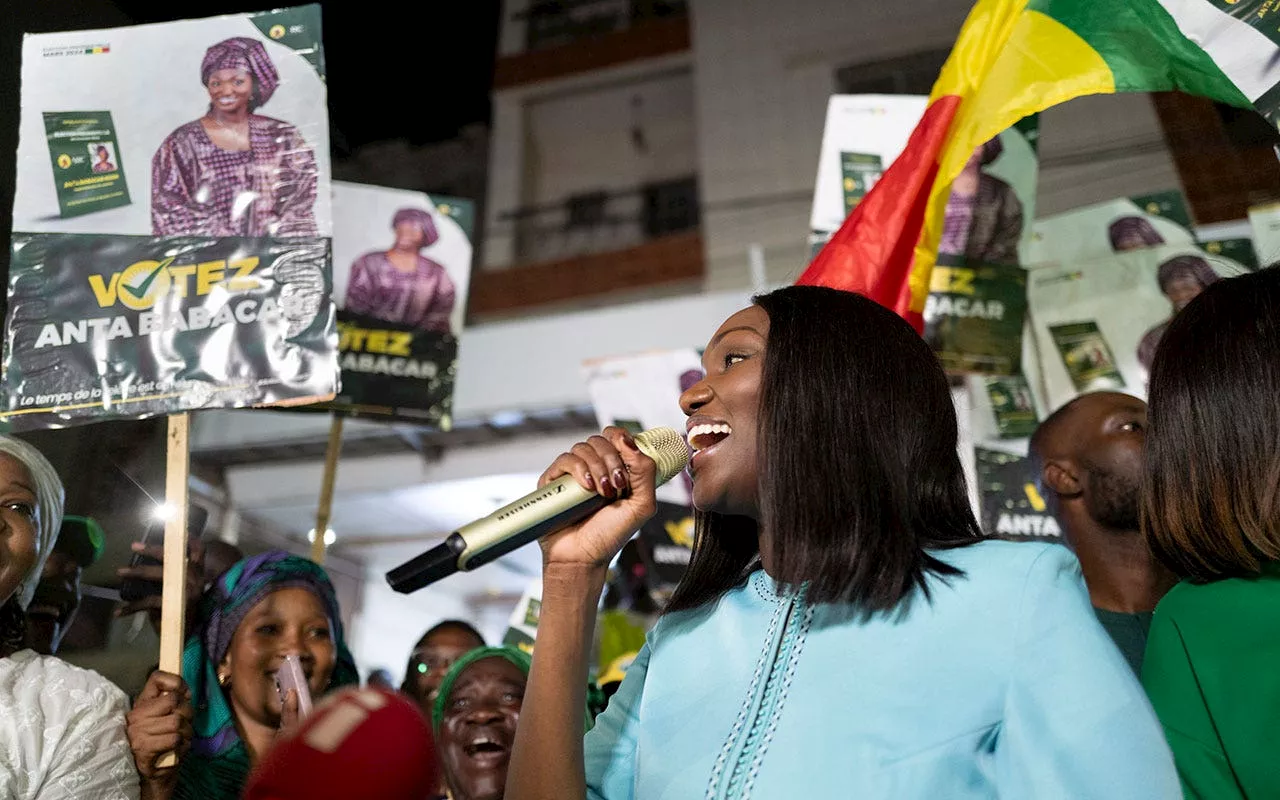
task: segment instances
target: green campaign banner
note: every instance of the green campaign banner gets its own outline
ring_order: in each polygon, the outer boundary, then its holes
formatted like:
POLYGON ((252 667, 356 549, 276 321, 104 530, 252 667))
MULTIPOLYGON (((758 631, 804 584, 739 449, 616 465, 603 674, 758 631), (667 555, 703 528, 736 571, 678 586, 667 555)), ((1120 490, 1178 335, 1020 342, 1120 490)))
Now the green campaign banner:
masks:
POLYGON ((333 401, 314 408, 341 411, 351 415, 412 421, 444 429, 449 429, 453 389, 456 373, 457 339, 452 334, 423 331, 411 327, 391 324, 369 317, 339 310, 337 317, 342 387, 333 401))
POLYGON ((1038 480, 1031 461, 1027 458, 998 450, 978 447, 975 450, 977 474, 981 500, 981 525, 986 534, 1004 539, 1021 540, 1061 541, 1062 532, 1053 516, 1048 513, 1046 504, 1038 489, 1038 480))
POLYGON ((131 203, 116 137, 115 129, 110 111, 45 113, 43 117, 53 170, 57 199, 62 217, 71 217, 127 205, 131 203))
POLYGON ((994 417, 997 435, 1002 439, 1021 439, 1031 437, 1039 423, 1032 391, 1026 377, 1020 374, 1014 376, 983 379, 994 417))
POLYGON ((326 239, 259 239, 39 234, 14 234, 8 289, 5 349, 0 375, 3 392, 0 417, 19 431, 217 407, 238 407, 316 402, 332 397, 337 387, 336 330, 332 303, 329 247, 326 239))
POLYGON ((1011 375, 1018 372, 1021 364, 1023 327, 1027 308, 1026 271, 1015 265, 993 265, 959 267, 938 266, 932 271, 931 290, 926 302, 924 338, 928 341, 948 372, 1011 375))
POLYGON ((1021 255, 1031 238, 1038 178, 1038 118, 1033 116, 976 149, 954 184, 948 201, 943 232, 924 313, 925 337, 949 372, 1004 376, 1017 374, 1021 369, 1023 330, 1027 307, 1026 276, 1021 255))
POLYGON ((1095 320, 1047 327, 1077 392, 1122 389, 1125 385, 1124 378, 1119 371, 1113 351, 1095 320))
POLYGON ((337 306, 342 387, 336 399, 315 410, 335 410, 376 419, 410 422, 446 430, 451 428, 459 332, 463 325, 473 250, 474 203, 465 199, 352 183, 334 182, 334 299, 337 306))
POLYGON ((846 216, 871 189, 884 173, 883 159, 879 154, 867 153, 841 152, 842 184, 846 216))

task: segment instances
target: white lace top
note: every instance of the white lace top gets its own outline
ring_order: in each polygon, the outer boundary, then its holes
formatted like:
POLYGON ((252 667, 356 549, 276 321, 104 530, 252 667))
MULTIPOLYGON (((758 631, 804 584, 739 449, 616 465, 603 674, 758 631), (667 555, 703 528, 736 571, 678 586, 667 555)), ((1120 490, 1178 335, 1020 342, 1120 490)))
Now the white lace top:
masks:
POLYGON ((26 650, 0 660, 0 798, 11 800, 138 800, 139 781, 125 731, 126 695, 99 674, 26 650))

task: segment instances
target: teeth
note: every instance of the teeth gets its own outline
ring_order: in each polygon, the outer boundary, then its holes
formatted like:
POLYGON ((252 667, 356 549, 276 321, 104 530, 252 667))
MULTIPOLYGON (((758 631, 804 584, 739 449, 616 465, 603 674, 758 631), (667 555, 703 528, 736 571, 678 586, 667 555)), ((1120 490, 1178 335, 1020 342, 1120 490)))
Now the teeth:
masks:
POLYGON ((700 449, 696 440, 700 437, 714 435, 728 435, 732 433, 731 427, 726 424, 697 424, 688 430, 687 439, 691 447, 695 449, 700 449))

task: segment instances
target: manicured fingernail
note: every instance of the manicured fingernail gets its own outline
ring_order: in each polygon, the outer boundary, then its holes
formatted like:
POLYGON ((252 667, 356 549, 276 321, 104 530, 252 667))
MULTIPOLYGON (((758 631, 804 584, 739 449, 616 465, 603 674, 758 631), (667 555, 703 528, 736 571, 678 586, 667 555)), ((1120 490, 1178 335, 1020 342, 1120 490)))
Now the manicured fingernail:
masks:
POLYGON ((595 486, 593 476, 588 472, 585 476, 585 481, 589 490, 594 490, 595 486))
POLYGON ((613 487, 610 483, 608 476, 602 476, 599 482, 599 485, 602 493, 607 496, 613 494, 613 487))
POLYGON ((627 486, 626 474, 619 468, 614 470, 612 474, 613 478, 613 482, 615 486, 622 490, 627 486))

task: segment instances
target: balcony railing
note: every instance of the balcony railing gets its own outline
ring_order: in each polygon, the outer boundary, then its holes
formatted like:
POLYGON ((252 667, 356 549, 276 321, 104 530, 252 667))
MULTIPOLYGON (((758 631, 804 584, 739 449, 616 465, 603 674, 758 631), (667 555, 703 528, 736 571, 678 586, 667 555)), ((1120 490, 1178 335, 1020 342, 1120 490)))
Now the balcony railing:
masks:
POLYGON ((514 209, 499 215, 500 220, 514 225, 516 262, 522 264, 543 262, 627 249, 657 238, 697 229, 700 221, 697 182, 695 176, 655 183, 621 191, 600 191, 577 194, 558 203, 514 209))
POLYGON ((530 51, 554 47, 622 30, 644 22, 687 15, 687 0, 532 0, 527 8, 512 14, 511 18, 526 25, 526 48, 530 51))

